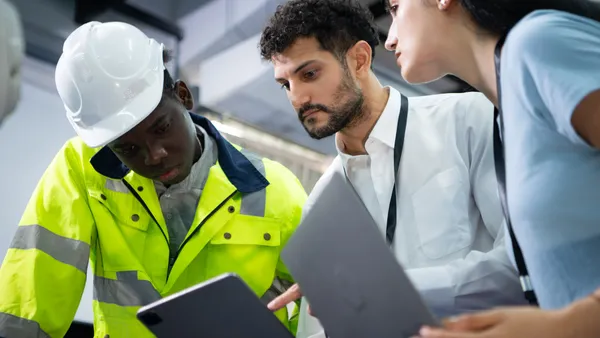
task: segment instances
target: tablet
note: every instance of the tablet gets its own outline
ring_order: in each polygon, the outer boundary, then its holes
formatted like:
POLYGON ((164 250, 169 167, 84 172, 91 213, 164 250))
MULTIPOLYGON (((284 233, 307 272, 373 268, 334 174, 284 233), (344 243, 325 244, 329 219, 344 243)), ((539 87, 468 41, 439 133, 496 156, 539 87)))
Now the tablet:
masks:
POLYGON ((169 337, 188 338, 257 338, 272 337, 293 338, 292 334, 261 301, 239 276, 231 274, 224 274, 140 308, 137 313, 137 318, 158 338, 169 337))
POLYGON ((281 257, 311 305, 312 311, 320 321, 329 337, 336 338, 399 338, 416 336, 423 325, 438 326, 438 321, 428 308, 388 246, 385 239, 366 207, 343 173, 336 173, 310 209, 282 252, 281 257))

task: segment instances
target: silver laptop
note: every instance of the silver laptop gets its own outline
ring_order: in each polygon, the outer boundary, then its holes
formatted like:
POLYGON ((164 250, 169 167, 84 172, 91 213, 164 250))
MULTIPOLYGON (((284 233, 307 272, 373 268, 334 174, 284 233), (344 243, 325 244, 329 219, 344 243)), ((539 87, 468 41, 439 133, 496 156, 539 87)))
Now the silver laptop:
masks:
POLYGON ((423 325, 438 326, 438 321, 432 314, 394 256, 369 212, 342 172, 334 175, 282 252, 282 259, 307 298, 314 314, 320 321, 330 338, 394 338, 415 336, 423 325))

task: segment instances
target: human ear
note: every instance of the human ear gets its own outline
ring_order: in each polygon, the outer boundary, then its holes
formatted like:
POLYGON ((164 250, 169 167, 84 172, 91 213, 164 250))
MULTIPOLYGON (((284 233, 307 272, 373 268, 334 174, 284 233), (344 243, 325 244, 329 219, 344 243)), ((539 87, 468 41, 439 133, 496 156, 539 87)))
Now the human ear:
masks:
POLYGON ((354 62, 354 70, 359 77, 362 75, 366 74, 370 71, 372 62, 372 50, 369 44, 366 41, 362 40, 358 42, 349 50, 351 58, 354 62))
POLYGON ((193 97, 189 89, 185 83, 185 82, 179 80, 175 83, 174 87, 175 93, 177 97, 182 103, 185 107, 186 109, 191 110, 193 109, 194 103, 193 97))

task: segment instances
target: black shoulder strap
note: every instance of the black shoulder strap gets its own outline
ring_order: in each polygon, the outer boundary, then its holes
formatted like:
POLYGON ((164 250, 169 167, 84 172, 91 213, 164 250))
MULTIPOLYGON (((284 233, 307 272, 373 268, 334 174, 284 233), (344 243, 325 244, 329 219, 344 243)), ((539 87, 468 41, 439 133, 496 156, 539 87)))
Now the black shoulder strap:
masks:
POLYGON ((386 239, 388 244, 392 245, 394 239, 397 222, 396 191, 399 185, 396 180, 399 170, 400 161, 402 153, 406 129, 409 103, 408 98, 401 93, 401 105, 397 125, 394 150, 394 184, 392 189, 392 193, 388 210, 388 213, 386 229, 386 239))
POLYGON ((494 112, 494 133, 493 137, 495 169, 499 188, 499 195, 513 249, 515 260, 519 274, 521 285, 526 299, 532 305, 538 305, 537 298, 532 286, 522 252, 513 230, 512 224, 510 220, 506 192, 506 179, 504 155, 504 151, 501 134, 504 130, 501 103, 500 66, 501 51, 504 41, 503 37, 496 46, 495 53, 495 62, 496 74, 498 107, 494 112))

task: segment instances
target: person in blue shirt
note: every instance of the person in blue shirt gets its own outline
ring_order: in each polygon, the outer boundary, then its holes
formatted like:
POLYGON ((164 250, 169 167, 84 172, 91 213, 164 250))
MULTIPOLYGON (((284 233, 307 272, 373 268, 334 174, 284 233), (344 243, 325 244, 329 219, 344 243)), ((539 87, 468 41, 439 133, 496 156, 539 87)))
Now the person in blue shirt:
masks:
POLYGON ((393 20, 386 47, 395 53, 403 77, 410 83, 429 82, 450 73, 456 75, 486 95, 502 111, 508 209, 516 237, 520 245, 540 307, 507 308, 479 314, 465 315, 447 322, 442 329, 422 328, 421 335, 428 338, 481 337, 600 337, 600 8, 588 0, 422 0, 416 1, 386 0, 393 20), (497 45, 500 52, 500 89, 496 85, 495 52, 497 45))

